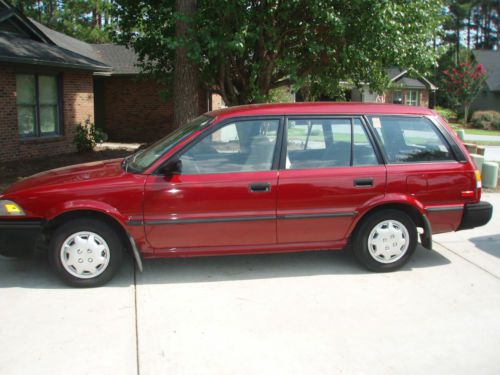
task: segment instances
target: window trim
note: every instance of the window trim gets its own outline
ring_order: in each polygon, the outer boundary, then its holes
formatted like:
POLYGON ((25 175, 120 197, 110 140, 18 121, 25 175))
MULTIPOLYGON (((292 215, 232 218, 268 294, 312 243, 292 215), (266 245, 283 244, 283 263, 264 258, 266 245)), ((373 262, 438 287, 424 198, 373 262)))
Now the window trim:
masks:
MULTIPOLYGON (((378 149, 379 146, 371 133, 369 122, 366 121, 365 116, 367 115, 359 114, 295 114, 291 115, 285 115, 285 122, 283 127, 284 131, 281 149, 281 154, 279 166, 279 170, 291 170, 286 168, 286 162, 288 139, 288 121, 292 119, 316 119, 320 120, 331 119, 342 119, 349 120, 351 124, 351 145, 350 166, 344 166, 320 168, 315 168, 293 169, 296 170, 325 169, 350 168, 367 167, 366 165, 353 165, 354 154, 353 150, 354 144, 354 121, 358 119, 365 133, 377 159, 377 163, 372 166, 386 164, 383 156, 378 149)), ((327 141, 325 134, 325 146, 327 141)))
MULTIPOLYGON (((49 139, 59 137, 64 135, 64 130, 62 112, 62 81, 61 74, 52 72, 43 72, 21 71, 16 72, 16 81, 18 75, 27 75, 35 77, 35 102, 34 106, 35 116, 35 134, 25 135, 20 134, 19 123, 19 117, 17 117, 18 136, 20 140, 26 140, 49 139), (55 77, 56 81, 56 94, 57 98, 56 105, 56 124, 54 132, 46 133, 41 133, 40 114, 40 109, 41 107, 39 95, 39 76, 46 76, 55 77)), ((16 115, 19 116, 18 107, 28 107, 28 105, 20 105, 16 103, 16 115)), ((17 82, 16 83, 16 96, 18 91, 17 82)), ((29 107, 33 107, 31 104, 29 107)))
POLYGON ((264 171, 245 171, 223 172, 218 172, 199 174, 197 175, 205 175, 235 173, 248 173, 269 172, 275 170, 277 171, 281 155, 283 135, 284 116, 270 115, 263 115, 261 116, 239 116, 233 117, 217 122, 211 124, 195 137, 160 164, 152 173, 152 175, 161 175, 161 170, 169 163, 176 160, 186 152, 203 140, 205 137, 209 136, 226 125, 233 123, 246 121, 273 120, 278 120, 278 128, 272 162, 271 169, 264 171))
POLYGON ((414 89, 408 89, 407 92, 405 104, 411 106, 419 106, 420 98, 420 94, 419 96, 420 90, 414 89), (415 101, 414 99, 415 104, 410 104, 412 103, 409 103, 414 101, 410 99, 411 95, 411 93, 415 93, 415 101))

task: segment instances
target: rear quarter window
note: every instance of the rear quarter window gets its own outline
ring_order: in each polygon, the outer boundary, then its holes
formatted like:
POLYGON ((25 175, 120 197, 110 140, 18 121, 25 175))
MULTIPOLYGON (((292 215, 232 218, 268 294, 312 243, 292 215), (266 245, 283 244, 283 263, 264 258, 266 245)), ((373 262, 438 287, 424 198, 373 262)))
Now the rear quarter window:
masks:
POLYGON ((448 144, 440 132, 429 119, 422 117, 396 116, 369 116, 369 120, 382 147, 388 163, 410 163, 451 161, 455 160, 448 144))

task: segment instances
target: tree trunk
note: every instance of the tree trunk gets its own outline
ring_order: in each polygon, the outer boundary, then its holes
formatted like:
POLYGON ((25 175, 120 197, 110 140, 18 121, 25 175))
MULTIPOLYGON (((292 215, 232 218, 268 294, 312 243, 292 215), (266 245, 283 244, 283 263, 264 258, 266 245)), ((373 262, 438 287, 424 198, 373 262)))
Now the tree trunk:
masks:
MULTIPOLYGON (((200 114, 199 91, 198 67, 189 60, 187 54, 186 41, 176 48, 175 56, 173 102, 174 110, 173 122, 176 129, 196 117, 200 114)), ((176 0, 176 11, 180 14, 187 17, 192 16, 196 10, 196 0, 176 0)), ((183 39, 187 37, 188 26, 185 21, 181 19, 176 24, 176 35, 177 39, 183 39)))
POLYGON ((469 110, 470 104, 464 104, 464 114, 463 125, 465 126, 467 125, 469 110))
POLYGON ((467 19, 467 49, 470 50, 471 46, 471 27, 472 19, 471 21, 472 13, 472 6, 469 10, 468 16, 467 19))

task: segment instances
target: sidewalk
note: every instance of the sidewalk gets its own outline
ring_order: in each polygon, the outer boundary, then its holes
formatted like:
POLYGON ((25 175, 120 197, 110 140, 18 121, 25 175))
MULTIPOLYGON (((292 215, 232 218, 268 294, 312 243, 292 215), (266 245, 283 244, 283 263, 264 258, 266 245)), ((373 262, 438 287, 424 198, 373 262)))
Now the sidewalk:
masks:
POLYGON ((465 137, 465 141, 487 141, 500 142, 500 136, 488 135, 468 134, 466 132, 465 137))
POLYGON ((490 161, 500 161, 500 146, 485 146, 485 160, 490 161))

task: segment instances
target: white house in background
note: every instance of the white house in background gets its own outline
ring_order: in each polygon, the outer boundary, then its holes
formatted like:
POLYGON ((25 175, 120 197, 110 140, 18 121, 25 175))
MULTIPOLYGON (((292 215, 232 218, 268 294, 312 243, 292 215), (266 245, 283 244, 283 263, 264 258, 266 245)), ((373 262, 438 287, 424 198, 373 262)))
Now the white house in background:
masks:
POLYGON ((389 68, 386 71, 391 83, 390 88, 382 93, 372 92, 367 84, 359 88, 354 88, 351 92, 351 100, 359 102, 380 103, 389 103, 410 105, 414 106, 429 107, 430 101, 430 95, 435 92, 438 88, 424 77, 418 73, 409 69, 405 70, 401 70, 398 68, 389 68))

